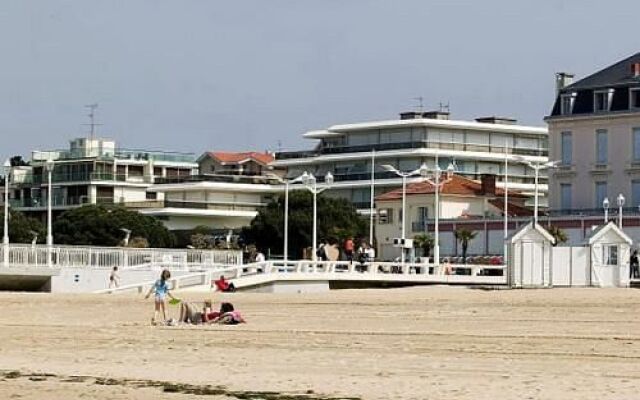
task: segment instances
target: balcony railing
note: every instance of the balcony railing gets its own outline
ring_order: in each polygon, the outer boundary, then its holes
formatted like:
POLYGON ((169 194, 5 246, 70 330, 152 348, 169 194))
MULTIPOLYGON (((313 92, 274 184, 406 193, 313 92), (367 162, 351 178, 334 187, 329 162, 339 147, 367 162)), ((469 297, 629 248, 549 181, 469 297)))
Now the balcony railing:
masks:
MULTIPOLYGON (((54 171, 52 174, 52 183, 59 183, 83 182, 100 181, 108 181, 134 183, 151 183, 153 177, 146 175, 134 175, 116 174, 108 172, 90 172, 68 173, 59 173, 54 171)), ((25 182, 19 182, 25 184, 33 184, 38 185, 47 184, 48 178, 47 174, 41 175, 31 175, 27 176, 25 182)))
MULTIPOLYGON (((358 153, 364 152, 394 150, 408 150, 422 148, 442 149, 463 151, 490 152, 501 154, 505 154, 505 148, 502 146, 496 146, 476 144, 444 142, 422 141, 413 141, 409 142, 387 143, 330 147, 326 147, 313 151, 283 152, 276 153, 276 160, 281 160, 303 158, 309 158, 327 154, 358 153)), ((516 147, 507 149, 507 153, 516 155, 535 156, 539 156, 544 157, 548 156, 548 149, 537 149, 516 147)))
POLYGON ((65 150, 59 150, 39 152, 36 161, 45 161, 50 156, 57 160, 69 160, 93 158, 104 160, 123 159, 128 160, 147 161, 151 160, 156 161, 179 162, 186 163, 196 163, 196 158, 195 154, 191 153, 171 152, 130 149, 117 149, 114 151, 105 151, 97 148, 95 149, 65 150))
POLYGON ((259 184, 270 184, 279 183, 275 179, 259 175, 228 175, 212 174, 210 175, 195 175, 158 178, 154 180, 154 184, 173 184, 195 182, 209 182, 232 183, 259 184))

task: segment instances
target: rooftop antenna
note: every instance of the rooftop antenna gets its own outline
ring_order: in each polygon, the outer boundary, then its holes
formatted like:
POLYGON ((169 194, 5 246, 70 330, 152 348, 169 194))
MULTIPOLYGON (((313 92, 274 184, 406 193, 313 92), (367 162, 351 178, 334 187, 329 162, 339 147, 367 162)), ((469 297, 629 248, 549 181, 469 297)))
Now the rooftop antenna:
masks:
POLYGON ((421 115, 423 112, 423 100, 424 100, 423 96, 418 96, 413 99, 418 101, 418 105, 417 107, 421 115))
POLYGON ((90 138, 92 141, 95 140, 96 127, 102 125, 95 122, 95 111, 98 107, 98 106, 99 105, 97 103, 86 105, 84 107, 89 109, 89 113, 88 116, 90 119, 90 123, 88 124, 82 124, 90 126, 90 138))
POLYGON ((277 148, 278 150, 276 151, 281 152, 282 152, 282 142, 283 141, 279 140, 277 142, 277 148))
POLYGON ((448 101, 445 105, 445 103, 440 102, 439 105, 439 111, 441 112, 445 112, 449 113, 450 111, 450 105, 448 101))

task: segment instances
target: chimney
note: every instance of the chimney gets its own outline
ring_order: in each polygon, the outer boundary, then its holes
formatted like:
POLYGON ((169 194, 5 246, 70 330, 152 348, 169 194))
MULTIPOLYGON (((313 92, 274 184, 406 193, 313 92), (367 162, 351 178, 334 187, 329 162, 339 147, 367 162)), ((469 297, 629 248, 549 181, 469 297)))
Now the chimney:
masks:
POLYGON ((493 116, 489 116, 491 117, 486 117, 476 118, 475 121, 481 123, 501 124, 508 125, 515 125, 517 122, 517 120, 512 118, 493 116))
POLYGON ((495 175, 491 174, 483 174, 481 177, 481 186, 482 194, 486 196, 496 196, 496 179, 495 175))
POLYGON ((450 113, 446 111, 429 111, 422 113, 422 117, 428 119, 445 120, 449 120, 450 113))
POLYGON ((567 86, 573 84, 574 74, 563 72, 559 72, 557 73, 556 74, 556 89, 557 95, 563 89, 567 86))
POLYGON ((633 63, 631 66, 631 67, 632 76, 635 78, 639 78, 640 76, 640 63, 633 63))

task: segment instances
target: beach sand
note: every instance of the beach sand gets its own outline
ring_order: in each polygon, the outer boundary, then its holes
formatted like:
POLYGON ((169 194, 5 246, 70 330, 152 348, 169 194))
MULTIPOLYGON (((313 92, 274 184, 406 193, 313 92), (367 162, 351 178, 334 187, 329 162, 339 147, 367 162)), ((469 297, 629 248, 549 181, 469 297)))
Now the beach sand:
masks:
MULTIPOLYGON (((216 302, 227 299, 243 312, 249 323, 237 326, 177 327, 151 327, 152 301, 131 295, 64 295, 0 293, 0 399, 137 399, 158 398, 181 399, 265 399, 270 400, 355 398, 368 399, 633 399, 640 398, 640 291, 629 289, 484 290, 447 287, 421 287, 383 290, 346 290, 314 295, 221 294, 176 293, 193 301, 212 296, 216 302)), ((170 307, 174 317, 178 307, 170 307)))

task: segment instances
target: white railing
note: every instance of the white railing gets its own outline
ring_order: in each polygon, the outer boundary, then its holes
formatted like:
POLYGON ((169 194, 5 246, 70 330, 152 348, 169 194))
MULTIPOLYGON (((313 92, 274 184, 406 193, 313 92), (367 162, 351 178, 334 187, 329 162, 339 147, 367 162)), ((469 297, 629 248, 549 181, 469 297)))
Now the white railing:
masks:
POLYGON ((192 267, 205 268, 214 268, 222 264, 240 265, 243 261, 241 251, 229 250, 164 249, 92 247, 88 246, 58 246, 34 245, 10 244, 7 248, 0 244, 0 266, 4 266, 5 256, 7 263, 6 267, 52 267, 59 268, 64 267, 87 268, 110 268, 117 266, 123 269, 145 266, 156 266, 188 268, 192 267))

